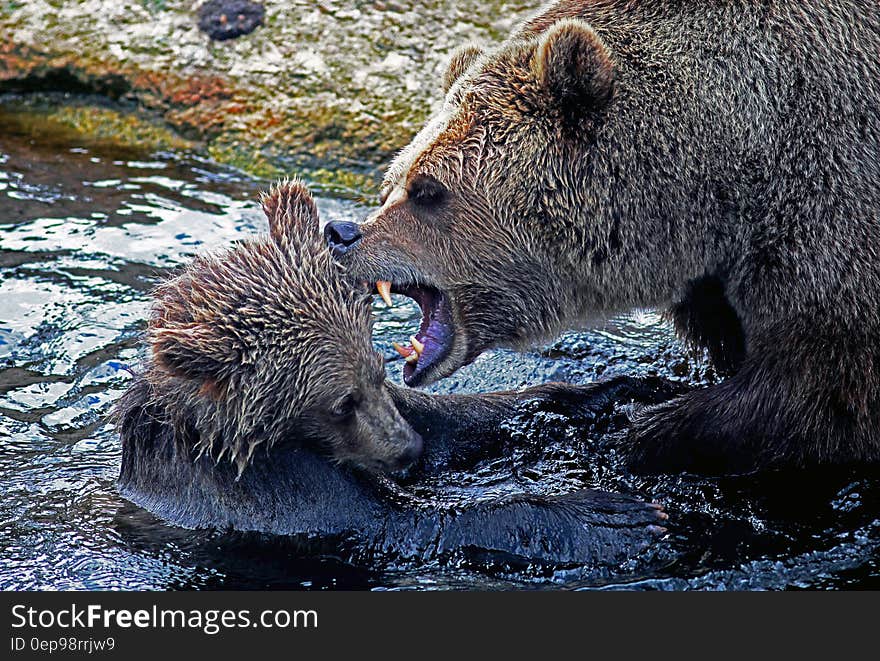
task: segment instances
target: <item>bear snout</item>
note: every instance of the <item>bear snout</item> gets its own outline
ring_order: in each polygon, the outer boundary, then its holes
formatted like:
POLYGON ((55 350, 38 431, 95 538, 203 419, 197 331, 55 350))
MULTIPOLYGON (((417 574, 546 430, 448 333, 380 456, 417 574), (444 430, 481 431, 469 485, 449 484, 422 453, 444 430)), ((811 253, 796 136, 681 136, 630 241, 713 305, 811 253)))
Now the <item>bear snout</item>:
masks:
POLYGON ((421 457, 423 450, 423 442, 421 436, 416 433, 412 433, 390 467, 390 471, 402 471, 409 468, 421 457))
POLYGON ((331 221, 324 227, 324 236, 331 253, 336 257, 340 257, 344 255, 354 248, 362 240, 362 234, 358 224, 350 221, 331 221))

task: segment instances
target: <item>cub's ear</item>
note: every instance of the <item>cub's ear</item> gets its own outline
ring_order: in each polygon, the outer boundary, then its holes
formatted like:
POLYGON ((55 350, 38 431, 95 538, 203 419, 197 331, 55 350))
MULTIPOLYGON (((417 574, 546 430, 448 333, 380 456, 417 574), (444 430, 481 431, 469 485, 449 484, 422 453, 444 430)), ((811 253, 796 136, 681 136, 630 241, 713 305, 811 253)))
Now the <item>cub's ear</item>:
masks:
POLYGON ((468 44, 457 48, 453 53, 442 80, 442 89, 444 94, 448 92, 465 71, 484 53, 483 49, 473 44, 468 44))
POLYGON ((298 180, 285 180, 274 185, 268 193, 263 194, 261 201, 263 210, 268 219, 271 238, 278 243, 297 239, 302 240, 307 233, 311 233, 318 237, 319 229, 319 214, 313 199, 304 184, 298 180))
POLYGON ((555 23, 542 37, 538 43, 534 60, 534 70, 539 84, 549 95, 556 107, 565 119, 577 121, 586 114, 604 107, 612 97, 616 74, 615 64, 605 45, 590 25, 583 21, 574 19, 566 19, 555 23))
POLYGON ((177 376, 214 381, 224 381, 241 363, 241 357, 232 345, 230 340, 213 332, 204 324, 193 323, 182 326, 150 328, 149 341, 155 363, 177 376))

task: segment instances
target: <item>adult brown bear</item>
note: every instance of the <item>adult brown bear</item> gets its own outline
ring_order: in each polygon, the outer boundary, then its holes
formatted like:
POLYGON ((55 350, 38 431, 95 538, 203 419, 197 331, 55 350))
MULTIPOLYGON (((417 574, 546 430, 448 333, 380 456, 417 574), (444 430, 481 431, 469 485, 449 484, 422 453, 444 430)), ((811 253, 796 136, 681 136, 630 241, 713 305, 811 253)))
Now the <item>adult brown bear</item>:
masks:
POLYGON ((522 346, 601 316, 631 307, 666 307, 684 339, 705 348, 729 379, 645 411, 636 421, 625 449, 632 468, 645 471, 688 470, 733 472, 776 466, 880 460, 880 101, 880 9, 876 3, 850 0, 708 1, 598 0, 549 4, 491 53, 467 48, 452 58, 443 108, 395 160, 386 174, 381 206, 363 225, 335 224, 325 230, 333 252, 364 279, 385 281, 420 304, 425 316, 417 338, 419 359, 405 367, 406 382, 417 387, 448 375, 492 346, 522 346))

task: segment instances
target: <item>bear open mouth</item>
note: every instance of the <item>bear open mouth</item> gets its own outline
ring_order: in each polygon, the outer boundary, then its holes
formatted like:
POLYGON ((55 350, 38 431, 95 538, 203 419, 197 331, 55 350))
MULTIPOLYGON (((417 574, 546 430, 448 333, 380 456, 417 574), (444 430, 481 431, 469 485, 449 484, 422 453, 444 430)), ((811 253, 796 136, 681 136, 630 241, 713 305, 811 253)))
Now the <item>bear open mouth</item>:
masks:
POLYGON ((418 332, 410 338, 409 346, 394 342, 394 347, 406 361, 403 371, 404 382, 411 387, 416 387, 425 381, 431 370, 442 362, 450 353, 454 337, 454 326, 451 308, 448 298, 439 290, 433 287, 422 285, 400 285, 385 281, 377 281, 377 289, 387 304, 391 305, 390 293, 401 294, 414 300, 420 306, 422 318, 418 332))

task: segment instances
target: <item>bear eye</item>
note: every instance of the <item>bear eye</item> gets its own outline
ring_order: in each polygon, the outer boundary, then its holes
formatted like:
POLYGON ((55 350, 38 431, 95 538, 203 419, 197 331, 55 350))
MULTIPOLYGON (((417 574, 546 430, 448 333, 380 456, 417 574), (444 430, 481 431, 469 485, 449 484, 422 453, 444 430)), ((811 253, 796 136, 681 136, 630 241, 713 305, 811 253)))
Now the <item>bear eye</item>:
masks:
POLYGON ((444 185, 432 176, 426 175, 418 175, 411 180, 407 189, 408 198, 416 205, 422 207, 428 207, 435 206, 442 202, 446 196, 448 191, 444 185))
POLYGON ((336 402, 331 409, 331 415, 335 418, 341 420, 347 418, 353 415, 360 402, 358 396, 354 393, 349 393, 336 402))

